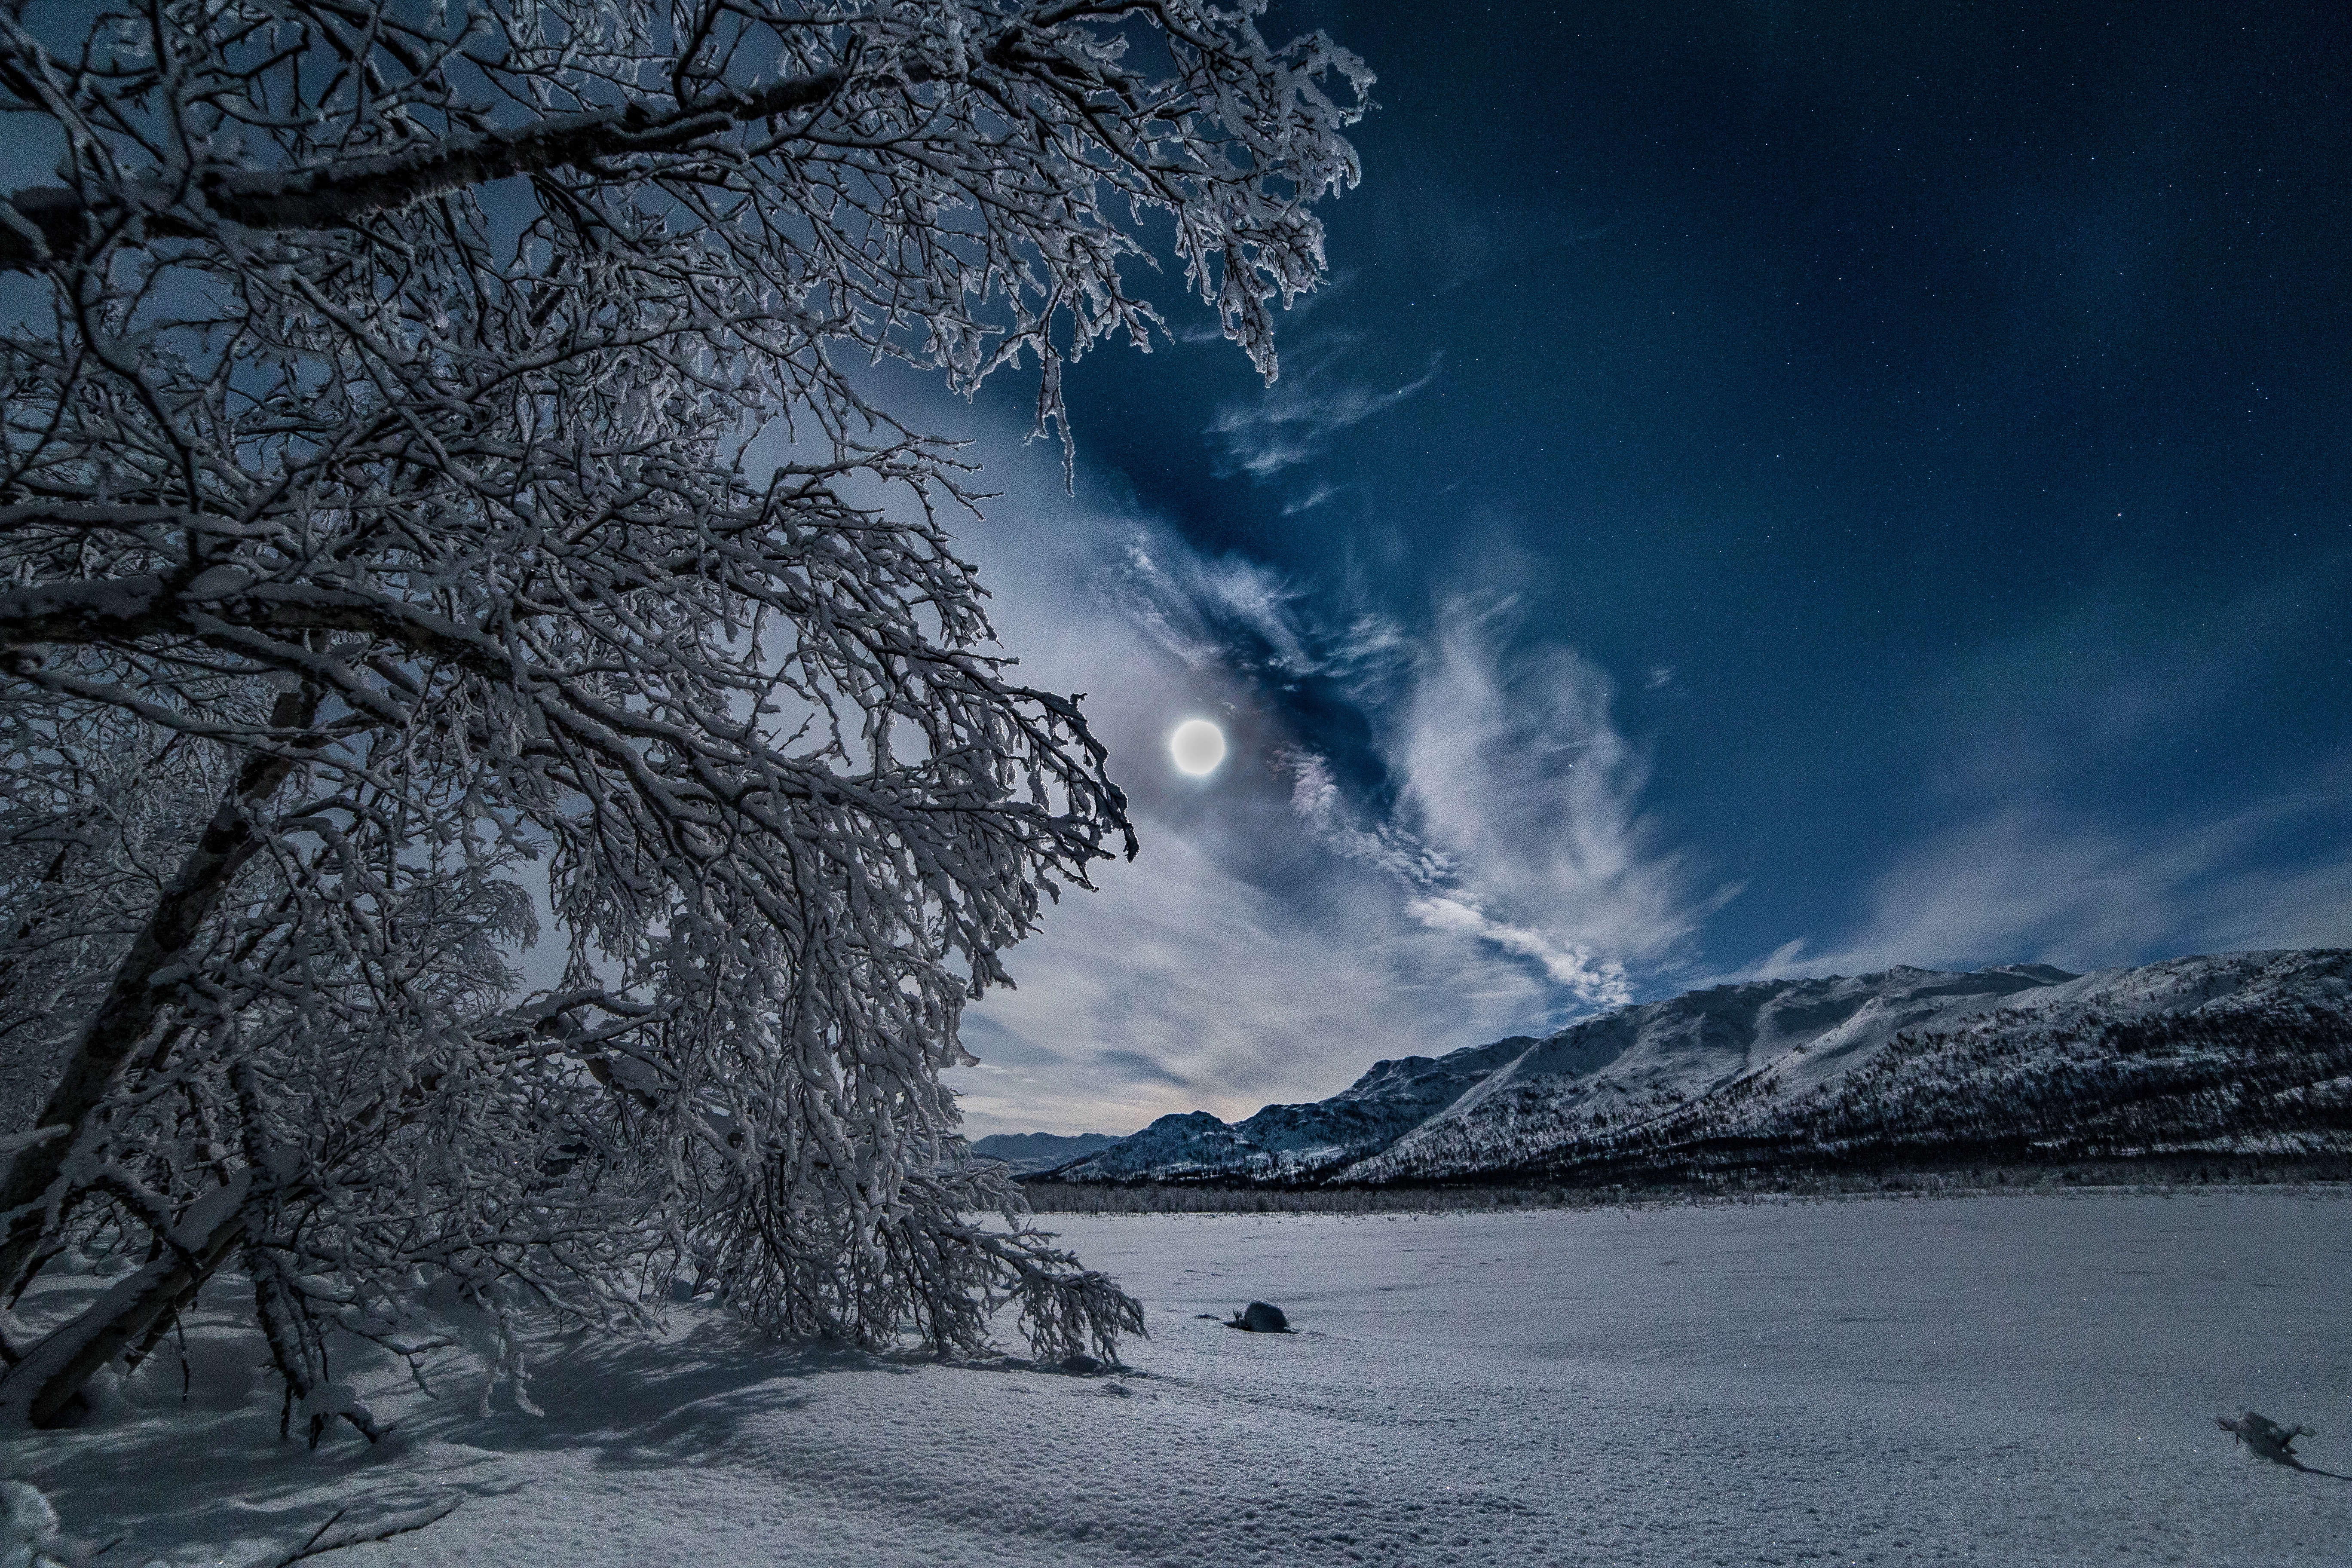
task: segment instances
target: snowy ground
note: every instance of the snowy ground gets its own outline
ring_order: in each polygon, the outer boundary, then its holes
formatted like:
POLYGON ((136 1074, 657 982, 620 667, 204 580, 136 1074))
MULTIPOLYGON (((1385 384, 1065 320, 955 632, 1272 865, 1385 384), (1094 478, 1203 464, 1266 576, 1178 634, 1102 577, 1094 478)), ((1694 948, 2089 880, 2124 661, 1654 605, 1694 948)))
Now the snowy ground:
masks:
POLYGON ((2352 1200, 2233 1194, 1996 1198, 1420 1217, 1146 1216, 1063 1221, 1064 1235, 1147 1302, 1152 1338, 1130 1345, 1127 1374, 1091 1378, 766 1347, 698 1312, 663 1345, 550 1347, 533 1391, 545 1416, 520 1414, 503 1389, 487 1419, 468 1391, 407 1411, 396 1436, 372 1452, 346 1438, 313 1453, 275 1445, 275 1400, 236 1403, 234 1372, 195 1367, 210 1408, 152 1411, 115 1402, 90 1428, 0 1447, 0 1468, 48 1490, 72 1531, 133 1533, 102 1562, 242 1563, 270 1542, 300 1539, 346 1500, 358 1518, 461 1493, 460 1510, 429 1531, 337 1554, 338 1565, 1056 1564, 2041 1563, 2352 1564, 2352 1481, 2245 1458, 2211 1418, 2244 1406, 2319 1428, 2300 1447, 2315 1471, 2352 1472, 2352 1200), (1245 1336, 1205 1321, 1260 1296, 1288 1308, 1297 1336, 1245 1336))

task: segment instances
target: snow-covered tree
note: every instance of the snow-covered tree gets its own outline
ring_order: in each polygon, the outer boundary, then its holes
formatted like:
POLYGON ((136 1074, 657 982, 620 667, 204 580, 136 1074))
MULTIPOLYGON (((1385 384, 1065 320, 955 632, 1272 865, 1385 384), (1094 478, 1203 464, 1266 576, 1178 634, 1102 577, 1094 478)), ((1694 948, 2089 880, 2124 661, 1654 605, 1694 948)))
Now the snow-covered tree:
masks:
POLYGON ((940 1069, 961 1060, 957 1019, 1053 897, 1132 835, 1076 700, 1013 681, 947 525, 973 500, 955 452, 877 407, 862 366, 899 361, 968 394, 993 371, 1034 359, 1038 431, 1067 437, 1059 368, 1108 335, 1146 343, 1159 319, 1123 275, 1161 233, 1231 337, 1272 375, 1271 310, 1323 276, 1315 201, 1357 176, 1346 139, 1370 78, 1320 34, 1270 46, 1255 0, 148 0, 95 16, 0 5, 0 105, 55 174, 0 201, 0 273, 12 274, 0 356, 0 1051, 13 1099, 0 1188, 0 1300, 11 1300, 68 1245, 126 1252, 137 1265, 78 1319, 37 1338, 0 1321, 0 1411, 55 1421, 97 1366, 142 1351, 216 1270, 244 1271, 297 1417, 372 1426, 327 1364, 331 1329, 415 1352, 404 1303, 432 1289, 499 1321, 520 1306, 618 1321, 683 1269, 773 1328, 974 1347, 1008 1296, 1043 1353, 1108 1348, 1137 1306, 1023 1224, 1015 1194, 966 1161, 940 1069), (509 966, 546 908, 569 961, 560 986, 525 996, 509 966), (792 437, 782 467, 747 465, 751 437, 779 426, 792 437))

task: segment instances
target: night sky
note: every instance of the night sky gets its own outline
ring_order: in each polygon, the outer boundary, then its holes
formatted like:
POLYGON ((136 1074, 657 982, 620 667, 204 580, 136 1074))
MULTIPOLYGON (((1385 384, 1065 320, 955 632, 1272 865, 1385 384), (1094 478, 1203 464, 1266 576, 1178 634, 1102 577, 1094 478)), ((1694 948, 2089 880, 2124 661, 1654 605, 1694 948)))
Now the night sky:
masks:
POLYGON ((1068 497, 1052 448, 1018 444, 1027 389, 1006 377, 972 407, 940 401, 933 425, 975 436, 1001 499, 965 534, 1029 679, 1087 691, 1147 846, 1010 956, 1021 990, 974 1009, 967 1039, 988 1066, 960 1076, 974 1131, 1127 1131, 1172 1109, 1235 1113, 1339 1089, 1379 1056, 1439 1052, 1725 979, 2041 960, 2081 969, 2226 948, 2352 943, 2352 11, 2338 5, 1379 5, 1281 4, 1270 37, 1322 26, 1379 73, 1359 189, 1323 206, 1335 282, 1285 320, 1281 380, 1267 389, 1170 275, 1137 275, 1181 341, 1093 353, 1069 377, 1080 467, 1068 497), (1233 754, 1204 782, 1175 773, 1166 734, 1194 715, 1226 727, 1233 754))

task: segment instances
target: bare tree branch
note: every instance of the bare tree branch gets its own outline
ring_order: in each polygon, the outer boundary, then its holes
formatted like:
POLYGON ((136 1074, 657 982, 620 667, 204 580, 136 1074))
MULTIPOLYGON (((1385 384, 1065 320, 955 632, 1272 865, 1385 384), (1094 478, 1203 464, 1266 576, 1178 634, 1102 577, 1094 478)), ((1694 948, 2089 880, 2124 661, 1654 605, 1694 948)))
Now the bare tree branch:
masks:
POLYGON ((131 1279, 31 1346, 1 1345, 0 1408, 49 1421, 94 1367, 142 1343, 228 1259, 247 1268, 292 1426, 372 1422, 329 1373, 331 1334, 419 1357, 457 1313, 493 1352, 488 1377, 527 1402, 520 1315, 644 1323, 671 1272, 689 1271, 766 1328, 977 1349, 994 1307, 1016 1301, 1033 1342, 1102 1351, 1143 1324, 1133 1300, 1026 1227, 1017 1192, 966 1161, 951 1090, 962 1013, 1058 896, 1134 841, 1125 799, 1076 698, 1014 684, 951 526, 975 506, 966 459, 878 408, 843 366, 895 358, 964 391, 1035 356, 1040 431, 1063 420, 1061 366, 1107 339, 1164 330, 1124 274, 1165 234, 1192 289, 1270 376, 1273 310, 1325 277, 1318 199, 1351 186, 1369 72, 1321 34, 1269 43, 1254 7, 1187 0, 856 0, 815 13, 776 0, 480 0, 442 8, 391 0, 107 0, 100 8, 0 6, 0 108, 45 120, 62 155, 53 180, 0 205, 0 266, 36 279, 0 337, 0 1291, 24 1284, 70 1247, 127 1258, 131 1279), (529 995, 515 961, 545 927, 560 977, 529 995), (745 432, 772 428, 791 454, 772 473, 749 466, 745 432))
POLYGON ((293 1563, 354 1545, 387 1540, 430 1526, 454 1512, 465 1500, 451 1499, 367 1522, 347 1526, 340 1523, 349 1510, 339 1510, 300 1545, 289 1551, 268 1552, 252 1560, 247 1568, 288 1568, 293 1563))

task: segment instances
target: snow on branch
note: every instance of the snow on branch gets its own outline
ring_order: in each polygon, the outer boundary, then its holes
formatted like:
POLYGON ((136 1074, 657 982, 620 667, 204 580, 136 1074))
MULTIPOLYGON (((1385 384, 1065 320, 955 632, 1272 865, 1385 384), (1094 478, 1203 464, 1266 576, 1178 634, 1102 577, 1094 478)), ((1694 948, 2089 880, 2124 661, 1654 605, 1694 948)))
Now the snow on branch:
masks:
POLYGON ((1124 278, 1160 214, 1192 288, 1270 377, 1272 310, 1325 276, 1317 199, 1351 185, 1369 73, 1320 34, 1270 44, 1255 6, 1182 0, 863 1, 814 12, 777 0, 532 0, 422 7, 383 0, 160 0, 134 7, 0 11, 0 109, 47 120, 65 153, 52 181, 0 202, 0 260, 39 293, 0 332, 0 1300, 80 1244, 150 1258, 130 1285, 35 1346, 1 1345, 0 1410, 64 1421, 97 1364, 144 1354, 218 1269, 242 1271, 286 1391, 285 1428, 375 1430, 331 1365, 342 1336, 411 1355, 438 1340, 418 1291, 479 1317, 520 1393, 519 1316, 643 1324, 682 1269, 773 1329, 976 1348, 1001 1306, 1040 1344, 1109 1351, 1142 1323, 1131 1300, 1024 1227, 1017 1194, 968 1168, 943 1069, 962 1060, 960 1017, 1057 894, 1134 844, 1123 800, 1076 698, 1014 683, 950 528, 975 504, 964 459, 876 405, 843 364, 896 358, 963 390, 1034 355, 1040 431, 1062 420, 1060 365, 1111 334, 1147 343, 1160 319, 1124 278), (528 996, 513 963, 546 925, 561 979, 528 996), (774 426, 788 439, 780 468, 747 466, 748 437, 774 426))

